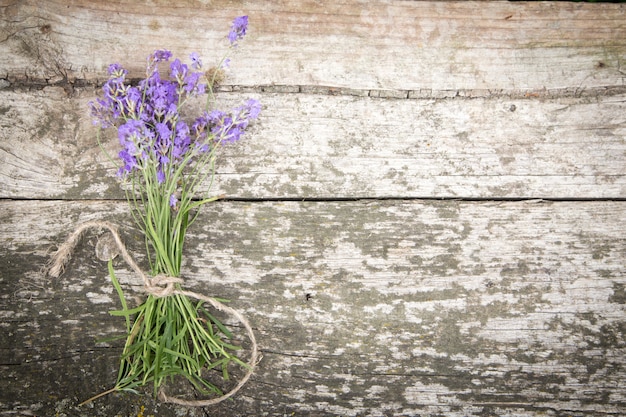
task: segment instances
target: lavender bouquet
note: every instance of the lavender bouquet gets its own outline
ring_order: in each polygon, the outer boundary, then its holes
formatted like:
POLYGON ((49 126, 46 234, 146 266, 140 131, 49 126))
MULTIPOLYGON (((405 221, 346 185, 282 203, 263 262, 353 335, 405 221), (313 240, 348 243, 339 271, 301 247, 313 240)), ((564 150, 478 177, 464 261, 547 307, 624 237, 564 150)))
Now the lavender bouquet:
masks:
MULTIPOLYGON (((181 287, 181 263, 186 231, 196 218, 200 206, 212 201, 217 197, 197 198, 198 188, 205 180, 213 178, 216 156, 221 145, 238 141, 252 120, 260 114, 260 102, 252 99, 229 111, 213 109, 213 87, 229 60, 224 57, 217 67, 205 72, 198 54, 192 52, 189 65, 172 58, 171 51, 157 50, 147 58, 146 78, 134 83, 127 79, 127 71, 117 63, 108 67, 109 78, 102 88, 103 96, 90 104, 95 123, 104 129, 115 126, 121 147, 119 154, 121 162, 117 175, 127 184, 125 190, 135 220, 144 233, 151 270, 149 284, 157 291, 148 291, 147 299, 137 308, 128 308, 122 289, 109 260, 109 272, 122 304, 122 309, 111 313, 126 318, 127 334, 116 385, 110 390, 95 397, 114 391, 132 391, 151 382, 156 397, 164 381, 173 376, 183 376, 204 394, 222 394, 219 388, 206 377, 208 369, 220 369, 224 379, 228 378, 228 364, 232 362, 249 367, 235 353, 238 348, 225 340, 232 338, 231 332, 206 309, 204 300, 194 301, 181 287), (194 121, 184 121, 182 110, 190 97, 207 95, 206 108, 194 121), (162 74, 163 68, 170 69, 167 77, 162 74)), ((234 19, 228 38, 233 49, 244 36, 248 25, 247 15, 234 19)))

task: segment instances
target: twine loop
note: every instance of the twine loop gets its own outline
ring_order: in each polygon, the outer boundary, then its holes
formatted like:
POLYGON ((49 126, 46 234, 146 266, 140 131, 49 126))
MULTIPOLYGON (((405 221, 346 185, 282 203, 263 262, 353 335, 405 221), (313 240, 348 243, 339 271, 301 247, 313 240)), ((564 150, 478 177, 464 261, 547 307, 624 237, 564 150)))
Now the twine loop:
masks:
POLYGON ((79 225, 69 236, 53 256, 48 269, 48 274, 56 278, 61 275, 82 235, 87 229, 94 228, 100 230, 104 228, 109 230, 122 257, 133 270, 143 280, 145 292, 156 297, 164 297, 172 295, 181 295, 193 298, 209 303, 216 309, 231 315, 237 319, 244 327, 251 342, 251 353, 246 374, 233 389, 219 397, 207 400, 186 400, 175 397, 169 397, 161 387, 157 396, 163 401, 188 406, 207 406, 216 404, 234 395, 248 381, 261 358, 255 336, 251 326, 245 317, 235 309, 225 305, 216 299, 198 293, 181 290, 175 285, 182 283, 183 279, 162 274, 150 277, 145 274, 130 255, 120 237, 116 225, 103 221, 91 221, 79 225))
POLYGON ((147 283, 145 283, 144 288, 147 293, 159 298, 168 296, 176 294, 176 289, 175 284, 184 282, 181 278, 176 277, 172 277, 164 275, 158 275, 151 278, 147 278, 147 283))

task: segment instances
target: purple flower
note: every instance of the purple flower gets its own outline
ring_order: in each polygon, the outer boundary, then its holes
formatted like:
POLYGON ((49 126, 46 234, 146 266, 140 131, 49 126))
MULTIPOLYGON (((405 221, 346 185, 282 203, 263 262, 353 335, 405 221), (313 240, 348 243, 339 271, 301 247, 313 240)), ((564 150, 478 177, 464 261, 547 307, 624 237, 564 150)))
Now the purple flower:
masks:
POLYGON ((166 179, 165 174, 162 169, 158 169, 157 174, 157 180, 159 184, 161 184, 166 181, 164 180, 166 179))
POLYGON ((124 114, 131 117, 135 115, 139 114, 141 105, 141 99, 142 99, 140 91, 135 87, 129 87, 122 101, 124 108, 124 114))
POLYGON ((198 87, 198 83, 201 74, 197 72, 194 72, 187 74, 188 75, 184 78, 183 85, 184 90, 189 94, 190 94, 198 87))
POLYGON ((131 138, 140 138, 144 127, 143 123, 138 120, 130 119, 125 123, 118 128, 118 137, 122 146, 126 146, 127 142, 133 142, 131 138))
POLYGON ((123 68, 122 68, 120 64, 115 63, 108 66, 108 73, 110 77, 110 79, 116 81, 116 82, 120 82, 124 81, 126 74, 127 76, 127 71, 123 68))
POLYGON ((248 113, 248 117, 251 119, 256 119, 260 113, 261 109, 261 105, 259 101, 255 99, 249 99, 246 103, 246 105, 248 113))
POLYGON ((187 75, 188 69, 188 65, 184 64, 177 58, 170 64, 171 76, 177 80, 181 81, 184 80, 187 75))
MULTIPOLYGON (((163 167, 167 165, 170 161, 169 157, 168 156, 168 148, 167 144, 161 143, 155 149, 156 157, 158 162, 158 166, 162 168, 163 167)), ((161 182, 163 181, 158 181, 161 182)))
POLYGON ((167 61, 171 58, 172 54, 169 50, 155 50, 154 53, 148 56, 147 63, 147 69, 146 73, 149 75, 156 71, 157 71, 157 64, 160 62, 167 61))
POLYGON ((205 111, 204 114, 196 119, 192 125, 192 130, 196 137, 196 139, 200 139, 206 136, 206 127, 209 122, 207 117, 208 115, 205 111))
POLYGON ((195 149, 199 154, 207 153, 211 148, 210 148, 208 144, 204 143, 196 142, 195 149))
POLYGON ((146 97, 147 97, 155 116, 162 118, 177 107, 178 99, 178 94, 176 90, 176 86, 174 83, 163 81, 159 81, 146 86, 139 86, 146 89, 146 97))
POLYGON ((124 150, 122 150, 118 154, 124 163, 124 164, 120 169, 118 172, 118 175, 123 175, 123 174, 131 172, 133 168, 137 167, 138 165, 135 157, 124 150))
POLYGON ((260 112, 260 103, 254 99, 250 99, 243 105, 236 108, 229 114, 219 110, 214 110, 206 116, 206 120, 211 127, 210 131, 214 136, 214 140, 219 143, 222 142, 231 143, 239 140, 243 134, 248 125, 250 120, 257 118, 260 112))
POLYGON ((163 167, 170 163, 170 151, 172 142, 169 137, 160 137, 156 142, 154 148, 154 153, 159 167, 163 167))
POLYGON ((172 208, 175 208, 179 200, 178 199, 175 195, 176 194, 173 194, 170 196, 169 203, 172 208))
POLYGON ((190 59, 192 63, 192 68, 196 70, 199 70, 202 66, 202 62, 197 52, 192 52, 190 55, 190 59))
POLYGON ((229 33, 228 38, 232 46, 236 46, 238 40, 242 40, 246 33, 248 24, 248 16, 240 16, 235 18, 233 22, 229 33))
POLYGON ((155 128, 160 138, 169 138, 171 135, 171 130, 167 124, 162 122, 160 122, 155 125, 155 128))
MULTIPOLYGON (((220 143, 237 141, 241 138, 250 121, 258 117, 262 105, 256 100, 252 99, 228 112, 216 110, 209 113, 205 112, 189 126, 183 119, 179 109, 188 96, 205 94, 206 84, 200 83, 202 62, 196 51, 189 56, 191 62, 189 66, 177 59, 171 61, 172 53, 167 50, 157 50, 147 58, 147 76, 136 85, 126 81, 127 71, 118 64, 111 64, 108 68, 109 78, 102 87, 103 97, 89 103, 94 122, 103 128, 116 126, 121 149, 118 154, 121 162, 118 174, 123 176, 153 165, 156 172, 156 180, 161 184, 171 180, 170 175, 181 172, 181 165, 192 163, 196 156, 211 151, 220 143), (169 74, 161 76, 160 62, 169 62, 169 74)), ((229 36, 232 46, 242 39, 247 31, 248 16, 240 16, 234 20, 229 36)), ((170 206, 175 207, 179 201, 173 194, 170 198, 170 206)), ((222 65, 229 64, 226 59, 222 65)))
POLYGON ((108 101, 110 100, 97 99, 96 102, 90 102, 89 104, 91 116, 93 117, 93 125, 99 125, 103 128, 107 128, 113 126, 113 122, 116 118, 114 114, 115 109, 113 104, 108 101))
POLYGON ((172 55, 171 51, 167 50, 157 50, 152 54, 152 58, 153 58, 155 62, 166 61, 168 61, 172 56, 172 55))
POLYGON ((174 139, 173 147, 172 152, 172 156, 177 159, 183 159, 188 150, 191 143, 191 139, 189 135, 189 128, 185 122, 181 121, 176 125, 176 135, 174 139))

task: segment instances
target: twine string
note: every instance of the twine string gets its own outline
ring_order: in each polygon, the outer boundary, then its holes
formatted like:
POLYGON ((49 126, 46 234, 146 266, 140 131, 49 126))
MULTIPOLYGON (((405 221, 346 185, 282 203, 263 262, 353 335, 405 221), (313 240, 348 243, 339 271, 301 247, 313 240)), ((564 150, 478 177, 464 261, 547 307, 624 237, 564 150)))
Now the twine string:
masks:
POLYGON ((168 396, 161 386, 158 395, 159 399, 165 402, 188 406, 197 406, 202 407, 216 404, 223 401, 237 393, 250 378, 256 365, 260 360, 256 338, 249 322, 241 313, 213 298, 194 292, 178 289, 175 284, 179 284, 183 282, 182 278, 163 275, 150 277, 144 273, 127 251, 125 245, 121 239, 116 225, 105 221, 90 221, 80 225, 70 234, 65 242, 61 245, 53 256, 47 273, 55 279, 60 276, 71 258, 72 254, 82 235, 86 230, 94 228, 100 230, 104 228, 109 230, 124 260, 143 281, 145 291, 156 297, 163 297, 173 295, 181 295, 197 299, 208 303, 218 310, 235 317, 244 327, 251 342, 251 354, 248 363, 248 370, 236 386, 221 396, 213 399, 203 400, 186 400, 176 397, 168 396))

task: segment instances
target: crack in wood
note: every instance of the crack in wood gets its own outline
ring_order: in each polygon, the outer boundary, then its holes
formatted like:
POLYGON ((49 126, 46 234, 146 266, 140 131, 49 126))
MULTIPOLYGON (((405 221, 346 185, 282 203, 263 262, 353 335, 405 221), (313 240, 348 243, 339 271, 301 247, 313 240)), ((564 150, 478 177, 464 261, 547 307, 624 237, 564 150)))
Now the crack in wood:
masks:
MULTIPOLYGON (((221 85, 216 88, 216 93, 223 93, 238 92, 244 93, 299 94, 365 97, 393 100, 432 100, 501 98, 506 99, 528 99, 587 98, 616 96, 626 93, 626 86, 616 85, 609 85, 601 87, 570 87, 547 89, 500 89, 496 90, 484 89, 459 89, 441 90, 431 89, 413 90, 391 89, 362 89, 317 85, 286 85, 271 84, 267 85, 221 85)), ((28 79, 24 80, 10 80, 8 76, 0 78, 7 82, 1 89, 8 91, 17 91, 24 89, 42 90, 47 87, 63 87, 71 97, 74 88, 102 87, 102 83, 96 84, 89 81, 76 78, 70 80, 66 73, 59 73, 63 78, 52 83, 47 80, 28 79)), ((135 84, 140 80, 130 80, 131 84, 135 84)))
MULTIPOLYGON (((225 197, 213 203, 216 204, 232 202, 243 203, 284 203, 291 202, 314 203, 368 202, 382 202, 387 201, 391 202, 395 201, 402 202, 429 202, 433 201, 448 202, 490 202, 539 204, 544 203, 605 202, 626 202, 626 197, 621 198, 613 197, 600 197, 578 198, 574 197, 554 198, 511 197, 456 197, 452 196, 432 197, 425 196, 405 197, 390 196, 390 197, 303 197, 263 197, 259 198, 231 197, 225 197)), ((44 198, 24 198, 15 197, 11 198, 0 198, 0 202, 24 201, 25 202, 60 202, 75 201, 74 199, 44 198)), ((86 203, 102 202, 107 203, 126 202, 126 200, 122 198, 117 199, 113 198, 104 198, 102 199, 90 199, 80 200, 86 203)), ((200 201, 199 197, 191 200, 194 201, 200 201)), ((305 301, 311 301, 310 297, 305 301)))

